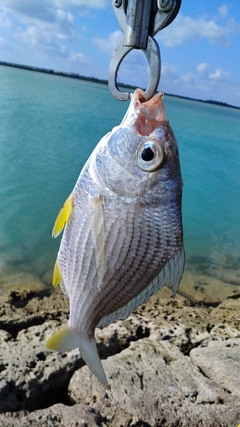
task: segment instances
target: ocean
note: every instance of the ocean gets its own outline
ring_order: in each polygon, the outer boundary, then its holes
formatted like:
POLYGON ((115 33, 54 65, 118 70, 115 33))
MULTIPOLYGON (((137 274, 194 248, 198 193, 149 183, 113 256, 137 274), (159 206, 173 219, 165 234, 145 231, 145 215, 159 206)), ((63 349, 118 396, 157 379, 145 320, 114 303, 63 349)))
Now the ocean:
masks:
MULTIPOLYGON (((51 234, 54 221, 63 203, 71 191, 83 165, 102 136, 121 122, 129 103, 114 100, 106 85, 2 66, 0 66, 0 241, 0 289, 32 280, 42 280, 50 287, 52 270, 61 238, 53 240, 51 234)), ((230 274, 232 284, 240 287, 240 110, 173 97, 165 96, 164 101, 167 115, 178 141, 184 183, 183 206, 184 236, 186 255, 186 271, 194 271, 195 276, 203 273, 211 277, 222 277, 222 287, 230 274)))

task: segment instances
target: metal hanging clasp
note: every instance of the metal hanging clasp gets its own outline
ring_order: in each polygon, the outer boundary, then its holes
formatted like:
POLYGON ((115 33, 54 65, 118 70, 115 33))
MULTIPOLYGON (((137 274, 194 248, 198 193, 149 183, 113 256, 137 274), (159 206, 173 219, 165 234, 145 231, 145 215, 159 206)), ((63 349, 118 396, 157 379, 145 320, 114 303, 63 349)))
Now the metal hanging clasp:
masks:
POLYGON ((120 27, 124 33, 124 37, 119 41, 111 59, 109 71, 109 88, 112 94, 116 99, 123 100, 128 100, 130 97, 130 93, 122 92, 119 90, 117 80, 119 67, 128 53, 134 49, 142 50, 148 61, 150 69, 150 82, 144 94, 146 100, 150 99, 156 91, 160 80, 161 66, 160 49, 153 37, 159 30, 169 25, 176 16, 180 8, 181 0, 113 0, 113 8, 120 27))
MULTIPOLYGON (((160 53, 158 45, 156 41, 152 38, 148 36, 147 48, 142 50, 146 57, 148 61, 150 69, 150 79, 149 84, 147 89, 144 93, 144 98, 147 100, 151 98, 156 91, 159 83, 161 66, 160 53)), ((134 48, 130 46, 123 46, 123 39, 121 39, 118 44, 115 50, 110 63, 109 74, 109 78, 108 82, 109 88, 112 94, 116 99, 124 101, 130 99, 130 93, 126 92, 121 92, 118 87, 117 77, 119 68, 123 60, 129 52, 133 50, 134 48)))

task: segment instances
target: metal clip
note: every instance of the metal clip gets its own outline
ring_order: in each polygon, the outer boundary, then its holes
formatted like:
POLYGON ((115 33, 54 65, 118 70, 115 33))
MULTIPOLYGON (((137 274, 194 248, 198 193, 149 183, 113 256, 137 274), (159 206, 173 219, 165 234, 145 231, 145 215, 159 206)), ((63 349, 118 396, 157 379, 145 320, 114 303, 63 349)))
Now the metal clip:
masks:
MULTIPOLYGON (((154 39, 149 36, 148 38, 147 49, 142 49, 148 61, 150 68, 150 81, 147 89, 144 93, 144 98, 147 100, 151 98, 156 91, 160 78, 160 72, 161 66, 160 53, 159 48, 157 43, 154 39)), ((121 39, 116 48, 114 53, 110 64, 108 85, 110 90, 112 94, 116 99, 124 101, 130 99, 130 93, 126 92, 121 92, 118 87, 117 79, 118 71, 122 61, 129 52, 133 50, 133 47, 123 45, 123 39, 121 39)))
POLYGON ((179 10, 181 4, 181 0, 113 0, 113 8, 120 27, 124 33, 124 37, 119 42, 114 52, 110 63, 109 74, 109 88, 113 96, 120 100, 128 100, 130 97, 130 93, 121 92, 118 87, 117 78, 119 68, 123 60, 130 51, 134 49, 139 49, 143 51, 148 61, 150 68, 150 81, 147 90, 143 93, 146 100, 150 99, 156 91, 160 80, 161 65, 160 52, 157 42, 152 38, 156 33, 171 23, 176 16, 179 10))

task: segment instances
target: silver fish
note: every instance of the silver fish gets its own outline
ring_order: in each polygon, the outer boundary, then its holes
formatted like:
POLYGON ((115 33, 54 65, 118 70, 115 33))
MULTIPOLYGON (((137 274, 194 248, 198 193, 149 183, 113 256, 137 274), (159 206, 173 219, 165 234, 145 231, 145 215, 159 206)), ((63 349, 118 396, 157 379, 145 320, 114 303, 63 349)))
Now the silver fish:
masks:
POLYGON ((53 230, 53 237, 57 236, 65 226, 53 273, 53 286, 60 284, 70 303, 70 317, 67 325, 54 334, 45 345, 51 350, 66 351, 79 347, 83 358, 93 373, 104 386, 108 387, 107 380, 97 350, 94 333, 96 327, 103 327, 119 319, 124 319, 141 304, 164 285, 172 287, 174 295, 179 287, 184 267, 184 255, 181 207, 182 191, 182 181, 177 143, 166 117, 162 100, 163 94, 159 93, 146 103, 143 97, 143 91, 137 89, 132 96, 131 102, 127 112, 121 123, 101 139, 83 168, 71 194, 63 206, 56 220, 53 230))

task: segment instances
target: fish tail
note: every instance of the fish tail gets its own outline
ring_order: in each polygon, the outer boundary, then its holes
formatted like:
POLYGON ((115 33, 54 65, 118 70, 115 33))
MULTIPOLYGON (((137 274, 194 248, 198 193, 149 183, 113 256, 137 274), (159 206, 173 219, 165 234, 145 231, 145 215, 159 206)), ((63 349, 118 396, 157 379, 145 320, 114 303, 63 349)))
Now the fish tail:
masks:
POLYGON ((90 338, 84 338, 80 336, 77 332, 72 329, 66 327, 61 329, 52 335, 49 339, 46 344, 46 348, 50 350, 56 350, 62 352, 69 351, 79 347, 83 358, 85 362, 89 367, 92 373, 96 376, 99 381, 105 388, 109 388, 104 370, 97 350, 96 343, 94 337, 90 338))

